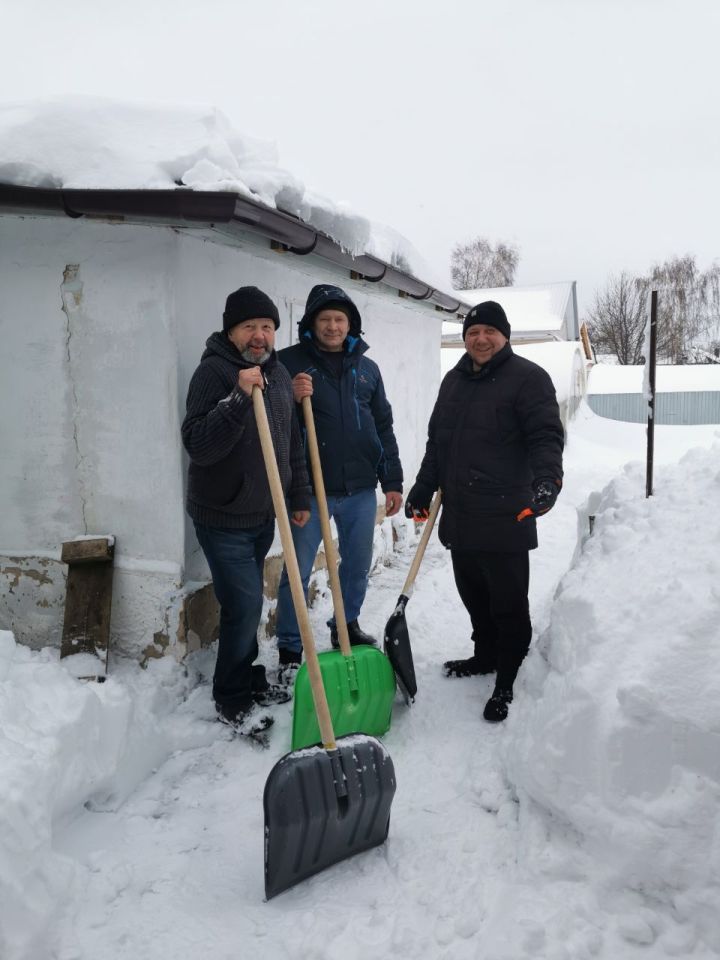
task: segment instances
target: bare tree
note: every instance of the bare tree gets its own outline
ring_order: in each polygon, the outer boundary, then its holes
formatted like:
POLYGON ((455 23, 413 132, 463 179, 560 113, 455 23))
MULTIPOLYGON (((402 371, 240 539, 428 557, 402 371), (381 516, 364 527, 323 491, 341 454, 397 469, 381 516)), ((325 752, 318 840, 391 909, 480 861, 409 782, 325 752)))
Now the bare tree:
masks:
POLYGON ((694 256, 686 255, 682 257, 674 257, 653 266, 648 277, 641 280, 649 288, 658 290, 658 329, 663 331, 664 347, 662 351, 658 345, 658 355, 670 363, 679 364, 697 361, 699 355, 712 351, 720 340, 720 265, 715 263, 706 271, 699 270, 694 256))
POLYGON ((602 290, 595 292, 593 304, 588 314, 587 324, 593 345, 598 352, 616 355, 620 364, 638 364, 642 362, 644 336, 647 314, 647 289, 645 284, 624 271, 617 276, 611 276, 602 290))
POLYGON ((520 259, 519 250, 516 246, 499 241, 495 246, 483 237, 478 237, 471 241, 454 245, 451 256, 451 276, 454 289, 467 290, 507 286, 511 285, 520 259))
POLYGON ((686 255, 653 265, 648 275, 637 277, 625 272, 610 278, 603 289, 595 293, 594 303, 588 315, 588 328, 597 351, 615 354, 621 364, 642 363, 643 340, 650 290, 658 290, 657 354, 659 362, 676 364, 714 361, 716 348, 720 347, 720 263, 703 272, 698 269, 694 256, 686 255))

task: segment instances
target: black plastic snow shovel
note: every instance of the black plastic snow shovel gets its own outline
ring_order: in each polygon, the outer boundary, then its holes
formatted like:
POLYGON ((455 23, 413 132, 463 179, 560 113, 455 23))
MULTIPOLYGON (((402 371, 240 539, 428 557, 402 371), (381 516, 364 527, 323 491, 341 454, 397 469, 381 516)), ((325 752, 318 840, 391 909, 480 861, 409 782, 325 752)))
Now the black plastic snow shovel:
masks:
POLYGON ((252 391, 256 419, 306 661, 322 740, 321 745, 291 752, 280 759, 270 772, 264 789, 265 855, 265 895, 269 899, 338 862, 383 843, 388 834, 390 810, 396 787, 394 765, 380 740, 356 733, 336 741, 315 648, 287 511, 262 394, 257 386, 252 391))
MULTIPOLYGON (((366 645, 351 647, 348 633, 337 564, 337 553, 333 542, 311 401, 311 397, 305 397, 302 402, 316 498, 320 520, 340 649, 321 653, 318 658, 334 731, 339 736, 357 732, 378 736, 385 734, 390 727, 396 686, 393 668, 387 657, 377 647, 366 645)), ((294 687, 292 746, 295 750, 318 743, 321 738, 306 663, 298 671, 294 687)))
POLYGON ((395 608, 385 627, 384 640, 384 649, 394 669, 399 686, 408 705, 414 701, 417 691, 417 686, 412 652, 405 615, 405 609, 410 598, 414 582, 418 572, 441 505, 442 493, 438 490, 430 508, 429 514, 407 577, 395 608))

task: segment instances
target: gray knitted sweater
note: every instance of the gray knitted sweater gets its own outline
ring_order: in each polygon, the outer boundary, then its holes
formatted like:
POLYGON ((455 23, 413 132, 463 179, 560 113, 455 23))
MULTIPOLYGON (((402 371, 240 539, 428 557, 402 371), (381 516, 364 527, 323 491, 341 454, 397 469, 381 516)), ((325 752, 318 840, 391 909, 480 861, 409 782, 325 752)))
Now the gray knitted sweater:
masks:
MULTIPOLYGON (((237 384, 239 369, 250 367, 224 333, 218 332, 211 335, 189 386, 185 418, 181 428, 183 443, 190 457, 186 506, 190 517, 197 522, 209 526, 229 528, 247 528, 263 524, 275 516, 251 399, 237 384)), ((268 381, 264 398, 281 479, 291 511, 310 509, 310 488, 290 377, 273 352, 262 368, 268 381)))

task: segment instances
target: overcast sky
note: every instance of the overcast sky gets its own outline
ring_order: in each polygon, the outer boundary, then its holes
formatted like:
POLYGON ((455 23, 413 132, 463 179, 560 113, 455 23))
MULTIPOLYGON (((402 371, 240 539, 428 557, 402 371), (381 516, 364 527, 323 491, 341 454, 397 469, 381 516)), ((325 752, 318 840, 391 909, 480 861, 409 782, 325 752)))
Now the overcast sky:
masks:
POLYGON ((0 60, 0 99, 6 101, 69 93, 84 93, 150 102, 211 103, 223 110, 240 131, 277 143, 280 163, 314 189, 404 233, 441 275, 448 276, 452 244, 479 234, 516 243, 521 250, 518 284, 577 279, 581 308, 612 271, 646 271, 652 262, 676 254, 695 253, 702 268, 720 256, 720 0, 373 0, 112 0, 2 0, 3 51, 0 60))

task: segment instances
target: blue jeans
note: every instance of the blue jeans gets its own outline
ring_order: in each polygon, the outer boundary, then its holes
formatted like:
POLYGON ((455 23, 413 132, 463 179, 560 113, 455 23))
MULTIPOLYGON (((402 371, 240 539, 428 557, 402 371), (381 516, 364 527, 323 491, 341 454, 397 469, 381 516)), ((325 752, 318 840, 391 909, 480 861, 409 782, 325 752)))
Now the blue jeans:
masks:
POLYGON ((212 576, 214 592, 220 605, 220 626, 218 652, 213 682, 213 696, 216 703, 230 711, 245 710, 251 706, 252 698, 253 663, 258 655, 257 632, 262 612, 263 596, 263 566, 274 537, 274 520, 260 526, 244 529, 210 527, 195 523, 196 535, 207 560, 212 576))
MULTIPOLYGON (((328 495, 328 510, 336 525, 340 556, 339 577, 347 623, 357 619, 365 597, 371 563, 377 504, 375 489, 365 489, 349 495, 328 495)), ((317 502, 313 496, 310 521, 302 528, 293 526, 292 532, 306 600, 309 580, 322 535, 317 502)), ((292 600, 286 569, 283 569, 278 592, 277 619, 278 646, 295 652, 302 651, 301 639, 292 600)))

